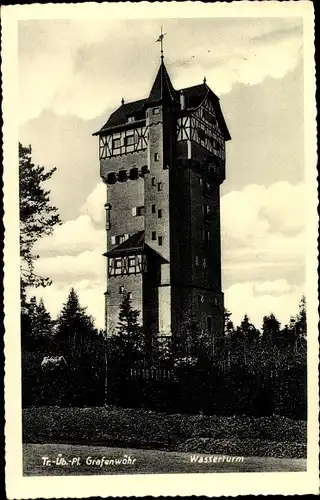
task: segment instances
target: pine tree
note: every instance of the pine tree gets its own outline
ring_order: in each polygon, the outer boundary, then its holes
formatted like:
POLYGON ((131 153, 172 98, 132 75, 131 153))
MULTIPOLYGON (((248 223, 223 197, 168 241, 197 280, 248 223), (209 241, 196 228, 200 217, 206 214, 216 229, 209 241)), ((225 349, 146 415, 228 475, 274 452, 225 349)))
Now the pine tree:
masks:
POLYGON ((145 343, 143 333, 143 329, 139 323, 139 311, 132 308, 132 303, 129 294, 125 294, 120 305, 119 318, 116 332, 109 342, 109 358, 113 361, 117 360, 127 366, 131 366, 138 361, 143 360, 145 353, 145 343))
POLYGON ((42 166, 35 165, 32 160, 32 151, 31 146, 25 147, 19 142, 19 156, 20 220, 20 242, 21 270, 21 293, 22 305, 26 300, 26 286, 47 286, 52 282, 47 278, 36 275, 34 271, 34 265, 39 256, 33 253, 33 248, 36 242, 44 235, 51 235, 56 225, 61 223, 57 208, 50 203, 50 190, 45 190, 43 185, 46 181, 50 180, 56 169, 54 168, 48 171, 42 166))
POLYGON ((63 306, 62 310, 58 317, 56 327, 57 331, 56 338, 60 354, 71 360, 75 360, 88 352, 97 333, 92 317, 86 313, 86 308, 80 306, 78 296, 73 287, 71 289, 67 301, 63 306))
POLYGON ((24 319, 21 330, 22 336, 22 346, 26 348, 30 351, 37 352, 35 351, 49 353, 53 336, 53 327, 54 323, 49 312, 46 309, 42 298, 40 300, 38 305, 36 298, 33 296, 30 301, 25 303, 22 317, 24 319))

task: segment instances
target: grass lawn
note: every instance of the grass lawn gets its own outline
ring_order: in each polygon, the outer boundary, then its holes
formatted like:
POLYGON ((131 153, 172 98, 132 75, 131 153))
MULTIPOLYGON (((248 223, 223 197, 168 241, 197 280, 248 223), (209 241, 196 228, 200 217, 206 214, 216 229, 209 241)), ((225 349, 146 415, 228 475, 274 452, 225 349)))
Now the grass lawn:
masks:
POLYGON ((306 458, 306 447, 307 425, 305 421, 297 421, 278 416, 256 418, 243 416, 226 417, 214 416, 171 414, 160 413, 135 409, 128 409, 111 407, 81 408, 33 407, 23 410, 23 443, 47 443, 86 444, 115 447, 151 449, 192 453, 226 454, 244 456, 290 458, 306 458))
POLYGON ((226 462, 226 457, 219 456, 216 462, 193 462, 195 455, 190 453, 168 452, 157 450, 147 450, 105 447, 89 445, 33 444, 25 444, 23 448, 24 475, 30 476, 87 475, 118 474, 157 474, 180 473, 203 473, 226 472, 293 472, 306 470, 306 460, 302 459, 243 457, 243 461, 226 462), (43 456, 55 460, 59 453, 64 457, 67 465, 43 465, 43 456), (90 459, 101 459, 102 456, 114 462, 101 465, 90 459), (119 463, 124 456, 131 458, 130 464, 119 463))

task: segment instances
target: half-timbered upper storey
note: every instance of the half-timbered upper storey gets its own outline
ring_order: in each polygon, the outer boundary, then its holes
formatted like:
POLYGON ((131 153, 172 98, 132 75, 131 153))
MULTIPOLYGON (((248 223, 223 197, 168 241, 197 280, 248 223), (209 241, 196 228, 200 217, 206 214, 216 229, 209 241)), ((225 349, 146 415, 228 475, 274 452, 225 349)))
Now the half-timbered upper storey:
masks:
POLYGON ((231 138, 220 107, 219 99, 205 83, 176 91, 173 87, 163 61, 162 61, 152 89, 148 98, 128 103, 122 101, 122 105, 112 113, 105 125, 93 135, 99 135, 100 141, 100 159, 121 155, 148 149, 148 125, 146 117, 146 109, 151 106, 157 111, 157 105, 161 106, 170 101, 170 105, 174 104, 176 121, 177 141, 190 140, 199 144, 212 154, 224 159, 224 142, 231 138))

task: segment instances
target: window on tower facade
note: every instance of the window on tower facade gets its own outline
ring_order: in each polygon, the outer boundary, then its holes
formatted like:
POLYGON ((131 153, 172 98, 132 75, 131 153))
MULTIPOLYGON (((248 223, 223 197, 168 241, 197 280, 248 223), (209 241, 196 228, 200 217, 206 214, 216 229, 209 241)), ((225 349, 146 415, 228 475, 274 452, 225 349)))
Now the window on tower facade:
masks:
POLYGON ((205 131, 203 129, 199 128, 198 129, 198 136, 200 141, 205 141, 205 131))
POLYGON ((211 316, 207 316, 207 331, 210 332, 211 332, 212 328, 212 320, 211 316))
POLYGON ((198 296, 198 303, 204 303, 204 295, 200 294, 198 296))
POLYGON ((203 116, 206 121, 213 124, 214 126, 216 123, 216 118, 210 113, 206 110, 204 108, 203 112, 203 116))
POLYGON ((206 205, 203 205, 204 220, 208 222, 210 219, 210 215, 211 209, 210 211, 210 206, 205 204, 206 205))
POLYGON ((128 123, 131 123, 135 121, 135 117, 133 116, 129 116, 127 120, 128 123))
POLYGON ((161 246, 162 246, 163 242, 163 240, 162 236, 159 236, 158 239, 158 245, 161 246))
POLYGON ((156 181, 155 177, 152 177, 152 186, 155 186, 156 185, 156 181))
POLYGON ((152 231, 152 240, 156 240, 156 231, 152 231))
POLYGON ((162 184, 160 181, 158 184, 158 191, 162 191, 162 184))
POLYGON ((158 209, 158 218, 162 218, 162 209, 158 209))
POLYGON ((120 138, 114 138, 112 142, 112 146, 113 150, 115 149, 119 149, 121 145, 121 143, 120 138))
POLYGON ((154 204, 152 204, 152 213, 156 213, 156 205, 154 204))
POLYGON ((211 235, 209 231, 207 230, 205 230, 204 233, 204 238, 205 246, 208 247, 209 247, 211 238, 211 235))
POLYGON ((111 245, 118 245, 123 242, 131 236, 128 234, 123 234, 121 235, 117 235, 111 236, 111 245))
POLYGON ((130 301, 132 298, 132 292, 128 292, 128 297, 130 301))
POLYGON ((154 154, 154 161, 159 161, 159 153, 157 152, 155 153, 154 154))
POLYGON ((144 214, 144 206, 139 206, 137 207, 132 207, 132 215, 135 216, 143 216, 144 214))
POLYGON ((119 274, 121 273, 122 265, 122 259, 120 258, 118 258, 114 260, 114 262, 115 274, 119 274))
POLYGON ((122 294, 124 291, 124 286, 122 285, 120 286, 119 287, 119 294, 122 294))
POLYGON ((125 146, 130 146, 134 145, 134 136, 132 132, 132 135, 128 135, 124 138, 124 142, 125 146))
POLYGON ((136 266, 136 258, 134 257, 129 257, 128 261, 129 269, 131 266, 131 268, 136 266))
POLYGON ((159 108, 154 108, 153 110, 153 114, 156 115, 160 113, 160 112, 159 108))
POLYGON ((210 183, 211 182, 206 181, 204 185, 204 196, 208 197, 212 196, 213 191, 212 186, 210 183))

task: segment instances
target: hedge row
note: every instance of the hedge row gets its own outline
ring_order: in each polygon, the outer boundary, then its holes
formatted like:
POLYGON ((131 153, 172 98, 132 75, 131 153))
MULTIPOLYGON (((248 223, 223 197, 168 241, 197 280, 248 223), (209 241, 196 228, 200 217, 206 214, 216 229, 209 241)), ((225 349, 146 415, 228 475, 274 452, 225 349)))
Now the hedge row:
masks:
POLYGON ((112 407, 98 408, 76 408, 36 407, 23 410, 23 441, 31 443, 59 442, 76 443, 91 443, 113 446, 121 446, 201 452, 201 446, 207 447, 210 454, 218 442, 226 453, 232 453, 226 448, 234 443, 241 443, 247 453, 237 451, 236 455, 291 456, 297 457, 303 455, 307 431, 306 422, 291 420, 285 417, 274 416, 258 418, 246 417, 223 417, 196 415, 166 414, 134 409, 124 409, 112 407), (281 447, 275 447, 275 443, 281 443, 281 447))
POLYGON ((218 455, 249 456, 287 458, 306 458, 307 454, 307 445, 304 443, 298 443, 290 441, 277 442, 273 441, 266 441, 259 439, 225 439, 199 438, 192 438, 180 445, 177 450, 184 452, 188 452, 218 455))

